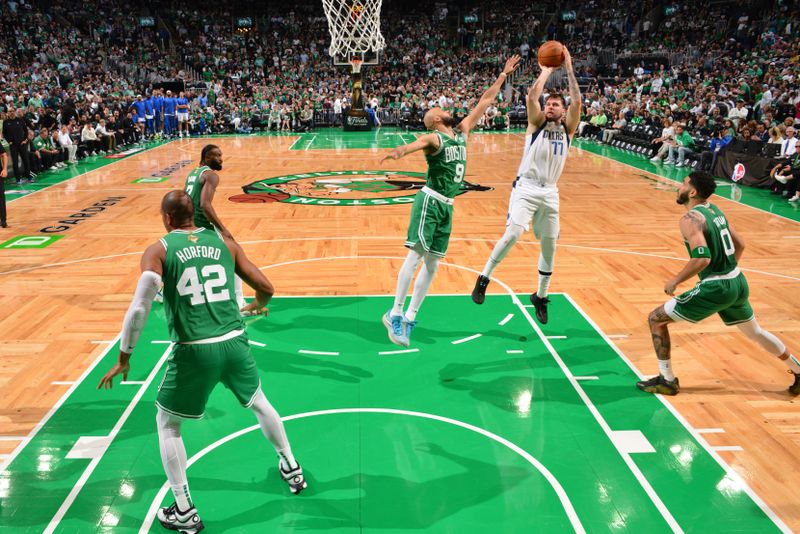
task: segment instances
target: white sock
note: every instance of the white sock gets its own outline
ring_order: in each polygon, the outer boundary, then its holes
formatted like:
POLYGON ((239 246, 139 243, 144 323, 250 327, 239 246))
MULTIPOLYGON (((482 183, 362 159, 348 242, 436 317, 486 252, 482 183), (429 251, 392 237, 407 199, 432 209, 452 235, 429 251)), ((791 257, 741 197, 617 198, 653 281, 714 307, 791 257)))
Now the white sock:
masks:
POLYGON ((187 459, 186 453, 180 430, 181 422, 179 418, 157 409, 157 428, 159 440, 159 446, 163 465, 179 511, 184 512, 194 507, 190 495, 186 473, 187 459))
POLYGON ((430 254, 426 254, 423 267, 420 271, 415 282, 414 290, 409 307, 405 314, 406 320, 410 322, 415 321, 416 316, 426 296, 438 268, 439 258, 430 254))
POLYGON ((675 377, 673 373, 671 364, 671 360, 663 360, 659 359, 659 365, 660 373, 666 380, 670 381, 674 381, 675 377))
POLYGON ((297 467, 297 463, 292 453, 285 430, 283 423, 278 413, 266 398, 262 390, 259 389, 251 407, 258 421, 264 436, 270 441, 279 457, 284 470, 288 471, 297 467))
POLYGON ((505 233, 495 245, 493 250, 483 270, 482 275, 491 278, 492 274, 495 269, 513 247, 516 242, 524 231, 524 227, 513 223, 509 223, 506 228, 505 233))
POLYGON ((538 268, 539 276, 538 281, 537 296, 540 298, 547 298, 553 268, 556 245, 556 239, 551 237, 542 237, 540 240, 540 246, 541 250, 538 262, 538 268))
POLYGON ((394 316, 402 316, 406 297, 415 272, 422 257, 416 250, 410 249, 398 275, 396 290, 396 294, 394 304, 390 314, 394 316))

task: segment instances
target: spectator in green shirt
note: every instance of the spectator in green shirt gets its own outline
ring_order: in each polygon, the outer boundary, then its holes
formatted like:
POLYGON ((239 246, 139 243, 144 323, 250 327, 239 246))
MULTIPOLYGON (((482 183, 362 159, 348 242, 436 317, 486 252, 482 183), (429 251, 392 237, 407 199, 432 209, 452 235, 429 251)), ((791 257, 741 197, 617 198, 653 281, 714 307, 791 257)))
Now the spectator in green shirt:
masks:
POLYGON ((694 151, 695 142, 691 135, 685 130, 685 126, 682 124, 677 124, 675 127, 675 146, 670 146, 669 148, 668 157, 664 164, 670 165, 675 164, 678 168, 684 166, 684 162, 687 154, 695 152, 694 151), (677 160, 674 158, 677 152, 677 160))
POLYGON ((40 135, 35 137, 32 141, 33 154, 32 158, 34 162, 34 166, 38 166, 37 172, 48 169, 54 166, 58 168, 66 166, 58 161, 60 152, 53 147, 47 128, 41 128, 40 135))

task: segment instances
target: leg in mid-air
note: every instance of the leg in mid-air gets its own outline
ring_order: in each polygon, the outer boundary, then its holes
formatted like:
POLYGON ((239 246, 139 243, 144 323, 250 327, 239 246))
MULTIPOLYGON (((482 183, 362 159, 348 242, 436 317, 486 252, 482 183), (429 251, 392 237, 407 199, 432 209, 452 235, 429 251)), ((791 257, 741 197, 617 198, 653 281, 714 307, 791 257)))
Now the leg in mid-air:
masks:
POLYGON ((542 324, 547 324, 548 320, 548 312, 547 307, 550 301, 548 295, 550 281, 553 273, 553 269, 556 246, 556 237, 542 237, 540 240, 540 253, 538 261, 538 284, 537 291, 530 295, 530 301, 534 305, 536 318, 542 324))
POLYGON ((398 275, 397 286, 393 308, 384 315, 383 322, 387 329, 389 338, 392 342, 406 347, 410 345, 411 333, 417 324, 416 317, 428 292, 437 271, 441 257, 436 254, 424 251, 419 244, 410 249, 398 275), (404 311, 405 301, 416 269, 422 262, 422 267, 415 280, 413 293, 408 308, 404 311))
POLYGON ((485 300, 485 294, 493 273, 496 268, 512 248, 519 238, 524 234, 525 227, 510 221, 507 225, 504 233, 500 240, 496 243, 492 252, 476 282, 472 294, 472 300, 477 304, 482 304, 485 300))

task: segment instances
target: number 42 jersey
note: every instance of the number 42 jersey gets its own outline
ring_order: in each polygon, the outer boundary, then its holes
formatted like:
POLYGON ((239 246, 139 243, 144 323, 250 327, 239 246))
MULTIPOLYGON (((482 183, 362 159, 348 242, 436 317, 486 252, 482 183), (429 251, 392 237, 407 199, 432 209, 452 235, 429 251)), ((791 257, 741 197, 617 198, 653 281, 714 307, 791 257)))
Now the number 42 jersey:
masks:
POLYGON ((162 278, 164 285, 164 304, 171 340, 176 343, 214 338, 244 328, 234 292, 235 262, 223 240, 215 231, 204 228, 198 228, 193 231, 174 230, 159 240, 166 251, 166 256, 162 278))

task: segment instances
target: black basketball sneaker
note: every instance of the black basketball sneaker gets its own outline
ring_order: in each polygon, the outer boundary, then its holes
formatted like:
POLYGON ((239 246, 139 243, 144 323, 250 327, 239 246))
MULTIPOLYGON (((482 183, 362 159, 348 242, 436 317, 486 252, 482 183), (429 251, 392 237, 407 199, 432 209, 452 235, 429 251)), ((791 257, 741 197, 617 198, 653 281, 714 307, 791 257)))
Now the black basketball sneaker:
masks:
POLYGON ((548 316, 547 307, 550 301, 547 297, 543 298, 538 297, 537 293, 532 293, 530 297, 530 302, 534 305, 535 309, 535 315, 538 321, 542 324, 547 324, 548 320, 548 316))
POLYGON ((487 286, 490 282, 490 278, 483 275, 479 275, 474 288, 471 295, 473 302, 480 305, 485 301, 485 294, 487 286))
POLYGON ((794 382, 788 389, 789 393, 796 395, 800 394, 800 374, 794 373, 790 371, 794 376, 794 382))
POLYGON ((656 393, 666 395, 677 395, 680 390, 680 385, 677 377, 672 381, 668 381, 660 374, 650 379, 639 381, 636 385, 640 390, 651 393, 656 393))

